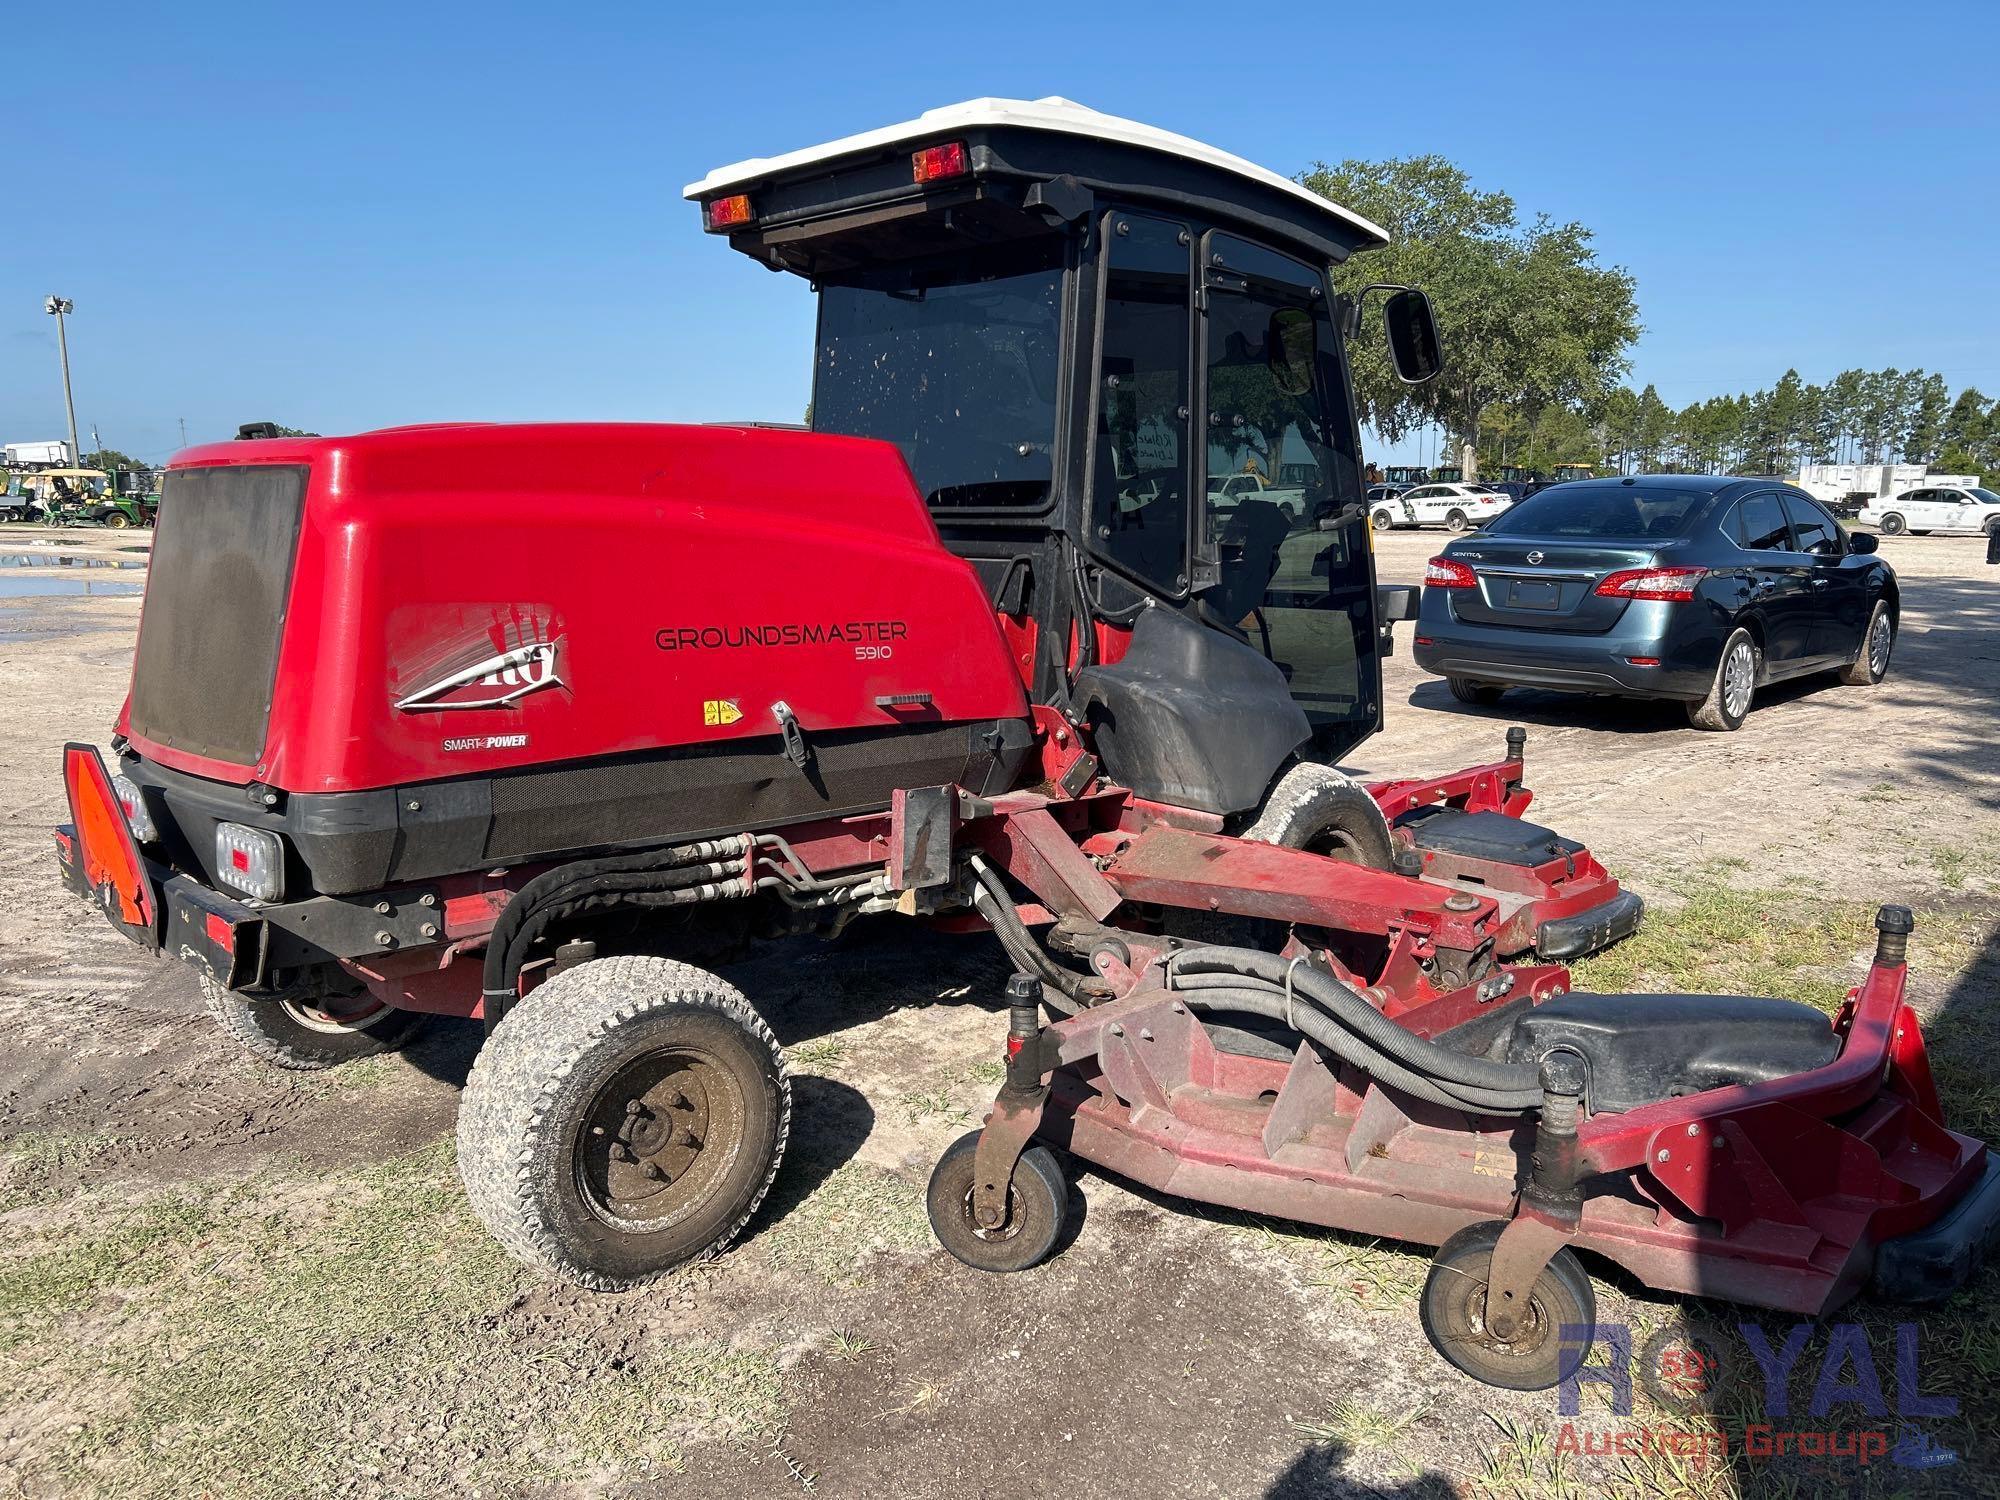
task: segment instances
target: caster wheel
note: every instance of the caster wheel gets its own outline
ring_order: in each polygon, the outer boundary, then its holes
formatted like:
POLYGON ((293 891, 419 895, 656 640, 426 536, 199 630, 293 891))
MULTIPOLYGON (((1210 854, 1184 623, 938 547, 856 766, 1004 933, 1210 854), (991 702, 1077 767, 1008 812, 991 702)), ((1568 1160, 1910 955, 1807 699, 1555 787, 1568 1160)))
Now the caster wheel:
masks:
POLYGON ((928 1217, 940 1244, 958 1260, 977 1269, 994 1272, 1018 1272, 1036 1265, 1052 1251, 1067 1221, 1067 1188, 1060 1169, 1048 1148, 1030 1144, 1018 1160, 1009 1189, 1007 1218, 998 1229, 982 1230, 973 1220, 971 1205, 974 1183, 974 1157, 980 1133, 974 1130, 946 1150, 931 1177, 926 1194, 928 1217))
POLYGON ((1436 1254, 1421 1296, 1421 1324, 1434 1349, 1456 1368, 1484 1384, 1516 1391, 1552 1388, 1582 1363, 1589 1349, 1589 1337, 1564 1343, 1563 1326, 1594 1326, 1595 1302, 1589 1279, 1575 1255, 1567 1248, 1558 1251, 1535 1283, 1522 1325, 1508 1342, 1497 1339, 1486 1327, 1487 1281, 1493 1248, 1506 1224, 1496 1221, 1471 1226, 1450 1237, 1436 1254))

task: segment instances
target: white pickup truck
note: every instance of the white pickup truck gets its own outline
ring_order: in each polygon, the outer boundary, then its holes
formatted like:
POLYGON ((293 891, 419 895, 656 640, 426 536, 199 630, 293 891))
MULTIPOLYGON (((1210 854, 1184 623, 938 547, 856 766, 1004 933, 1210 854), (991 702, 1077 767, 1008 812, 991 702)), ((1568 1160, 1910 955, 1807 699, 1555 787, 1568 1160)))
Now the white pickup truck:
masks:
POLYGON ((1869 500, 1860 509, 1855 518, 1888 534, 1941 532, 1961 534, 1991 533, 2000 529, 2000 493, 1982 487, 1959 485, 1931 485, 1908 490, 1896 495, 1869 500))
POLYGON ((1226 516, 1245 500, 1258 499, 1277 505, 1293 520, 1299 519, 1305 510, 1305 488, 1268 485, 1260 474, 1248 472, 1213 477, 1208 480, 1207 493, 1211 512, 1218 516, 1226 516))

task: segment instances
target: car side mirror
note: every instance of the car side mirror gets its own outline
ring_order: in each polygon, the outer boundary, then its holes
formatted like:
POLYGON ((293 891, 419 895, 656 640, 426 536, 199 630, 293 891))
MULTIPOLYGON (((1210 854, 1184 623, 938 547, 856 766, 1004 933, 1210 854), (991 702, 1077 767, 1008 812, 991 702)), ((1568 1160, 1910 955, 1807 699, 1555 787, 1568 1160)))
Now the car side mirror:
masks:
POLYGON ((1440 335, 1430 301, 1425 293, 1415 288, 1403 288, 1391 295, 1385 305, 1385 327, 1390 354, 1400 379, 1406 384, 1417 385, 1426 383, 1439 375, 1443 367, 1440 335))
POLYGON ((1875 554, 1879 549, 1879 540, 1873 533, 1849 533, 1847 539, 1849 552, 1857 554, 1875 554))

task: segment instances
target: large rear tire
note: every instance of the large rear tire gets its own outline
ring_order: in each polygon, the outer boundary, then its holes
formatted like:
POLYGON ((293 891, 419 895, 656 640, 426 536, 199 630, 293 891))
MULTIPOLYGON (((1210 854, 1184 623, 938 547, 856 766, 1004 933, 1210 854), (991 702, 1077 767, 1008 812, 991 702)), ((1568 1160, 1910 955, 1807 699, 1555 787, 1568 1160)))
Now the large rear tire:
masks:
POLYGON ((271 997, 252 997, 233 991, 204 974, 199 980, 206 1007, 221 1029, 253 1054, 280 1067, 301 1071, 322 1070, 394 1049, 411 1039, 427 1020, 425 1015, 388 1006, 364 992, 331 993, 321 984, 301 984, 271 997))
POLYGON ((1307 762, 1294 765, 1269 792, 1258 817, 1241 835, 1244 839, 1308 850, 1380 870, 1394 868, 1394 845, 1384 813, 1362 786, 1331 766, 1307 762))
POLYGON ((686 1262, 716 1255, 740 1233, 769 1191, 783 1157, 790 1127, 791 1089, 783 1053, 766 1024, 737 988, 694 966, 658 957, 624 956, 581 964, 543 983, 502 1019, 476 1060, 461 1103, 457 1133, 460 1175, 470 1204, 505 1249, 530 1266, 589 1289, 616 1290, 641 1285, 686 1262))

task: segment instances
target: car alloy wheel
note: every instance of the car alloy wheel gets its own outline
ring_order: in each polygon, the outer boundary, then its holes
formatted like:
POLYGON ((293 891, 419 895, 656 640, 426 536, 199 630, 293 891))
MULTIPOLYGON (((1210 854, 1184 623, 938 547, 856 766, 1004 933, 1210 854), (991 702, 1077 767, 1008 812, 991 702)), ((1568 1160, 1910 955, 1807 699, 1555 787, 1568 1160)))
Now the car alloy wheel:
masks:
POLYGON ((1868 663, 1871 676, 1878 680, 1885 675, 1888 669, 1893 642, 1893 626, 1887 612, 1878 612, 1871 627, 1868 643, 1868 663))
POLYGON ((1739 641, 1732 648, 1724 665, 1723 688, 1723 708, 1731 720, 1742 718, 1747 713, 1755 685, 1755 651, 1748 641, 1739 641))

